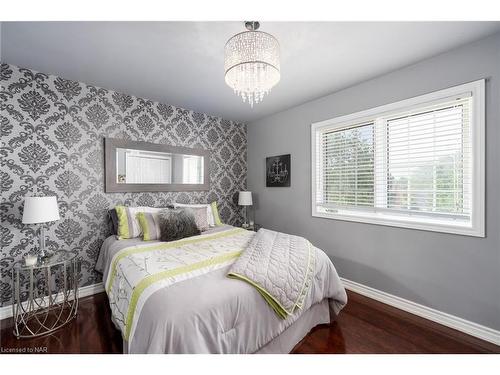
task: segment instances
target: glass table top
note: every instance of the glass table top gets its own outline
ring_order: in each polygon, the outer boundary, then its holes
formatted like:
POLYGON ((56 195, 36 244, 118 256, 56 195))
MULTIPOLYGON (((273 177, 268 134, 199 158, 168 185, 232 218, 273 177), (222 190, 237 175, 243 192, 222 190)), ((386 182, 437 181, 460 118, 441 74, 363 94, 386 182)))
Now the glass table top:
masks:
POLYGON ((24 259, 18 263, 14 265, 14 269, 20 270, 29 269, 45 268, 73 261, 76 257, 76 254, 68 251, 60 251, 50 255, 46 258, 41 261, 37 261, 37 263, 29 266, 25 264, 25 260, 24 259))

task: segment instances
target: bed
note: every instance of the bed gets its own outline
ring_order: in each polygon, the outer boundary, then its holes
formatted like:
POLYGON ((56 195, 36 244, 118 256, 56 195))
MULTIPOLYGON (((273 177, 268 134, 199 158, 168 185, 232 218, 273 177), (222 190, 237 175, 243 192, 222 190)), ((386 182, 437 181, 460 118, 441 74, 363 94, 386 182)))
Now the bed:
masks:
POLYGON ((333 321, 347 301, 345 290, 331 261, 324 252, 318 250, 311 284, 301 309, 285 319, 278 316, 254 287, 247 283, 227 277, 228 270, 255 233, 227 225, 209 229, 198 236, 169 243, 137 239, 117 240, 116 236, 109 236, 102 245, 96 267, 102 273, 112 312, 112 319, 116 327, 122 331, 124 353, 289 353, 298 342, 315 326, 333 321), (152 279, 147 283, 134 283, 134 273, 128 273, 127 269, 141 270, 144 279, 152 279), (151 276, 154 266, 166 270, 151 276), (193 267, 192 263, 203 264, 202 268, 193 267), (162 278, 157 276, 163 272, 166 276, 162 278), (172 269, 185 271, 172 273, 172 269))

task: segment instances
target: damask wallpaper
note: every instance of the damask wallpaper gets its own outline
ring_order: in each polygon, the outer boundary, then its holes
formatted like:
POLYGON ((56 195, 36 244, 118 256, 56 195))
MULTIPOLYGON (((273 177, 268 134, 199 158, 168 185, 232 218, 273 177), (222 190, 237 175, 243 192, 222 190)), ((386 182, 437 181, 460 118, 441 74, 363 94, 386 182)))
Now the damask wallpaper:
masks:
POLYGON ((78 254, 82 267, 80 286, 95 284, 102 279, 94 269, 101 243, 109 235, 106 223, 106 210, 118 204, 162 207, 172 202, 199 203, 217 201, 222 221, 238 225, 241 221, 241 213, 236 200, 237 193, 246 187, 246 126, 242 124, 117 92, 2 63, 0 72, 1 170, 2 201, 1 206, 1 305, 8 305, 11 300, 11 266, 37 247, 36 227, 21 224, 24 195, 57 195, 61 219, 51 224, 47 231, 47 247, 52 251, 67 249, 78 254), (210 190, 201 192, 114 193, 104 193, 104 167, 103 136, 208 149, 211 151, 210 176, 210 190))

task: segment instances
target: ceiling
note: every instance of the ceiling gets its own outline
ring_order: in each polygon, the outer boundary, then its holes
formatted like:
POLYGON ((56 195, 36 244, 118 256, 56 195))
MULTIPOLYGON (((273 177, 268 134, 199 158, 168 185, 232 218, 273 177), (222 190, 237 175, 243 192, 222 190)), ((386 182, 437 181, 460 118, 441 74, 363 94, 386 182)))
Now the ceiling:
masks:
POLYGON ((253 108, 240 100, 224 82, 223 59, 225 42, 234 34, 245 30, 241 22, 3 22, 1 33, 1 58, 4 62, 166 103, 238 121, 250 122, 432 56, 500 31, 500 22, 261 22, 261 29, 275 35, 281 44, 281 81, 264 100, 253 108))

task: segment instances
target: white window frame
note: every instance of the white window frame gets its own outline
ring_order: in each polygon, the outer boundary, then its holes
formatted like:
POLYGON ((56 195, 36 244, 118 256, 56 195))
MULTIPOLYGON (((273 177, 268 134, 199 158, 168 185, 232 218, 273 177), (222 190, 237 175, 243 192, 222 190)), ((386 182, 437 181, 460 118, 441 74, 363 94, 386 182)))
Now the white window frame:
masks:
POLYGON ((312 188, 311 192, 312 216, 331 219, 374 224, 438 232, 480 237, 485 237, 485 79, 475 81, 389 104, 311 124, 311 176, 312 188), (316 145, 318 132, 325 129, 339 129, 363 122, 372 121, 381 116, 388 113, 407 110, 413 107, 417 108, 436 101, 465 93, 469 93, 473 96, 470 119, 471 139, 472 175, 471 216, 470 225, 466 225, 446 223, 441 220, 429 217, 413 216, 409 215, 401 216, 394 214, 378 212, 370 212, 357 209, 334 213, 317 212, 316 203, 316 145))

